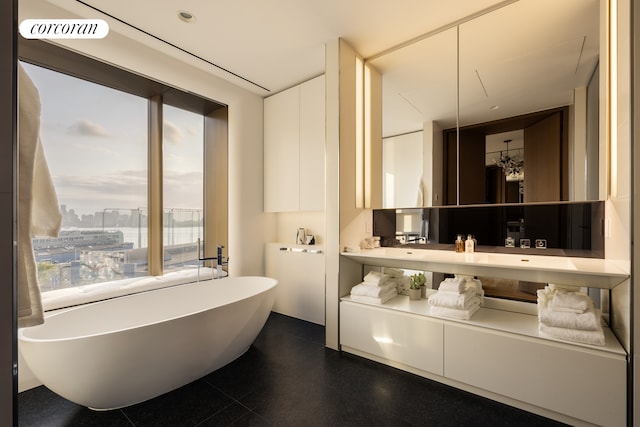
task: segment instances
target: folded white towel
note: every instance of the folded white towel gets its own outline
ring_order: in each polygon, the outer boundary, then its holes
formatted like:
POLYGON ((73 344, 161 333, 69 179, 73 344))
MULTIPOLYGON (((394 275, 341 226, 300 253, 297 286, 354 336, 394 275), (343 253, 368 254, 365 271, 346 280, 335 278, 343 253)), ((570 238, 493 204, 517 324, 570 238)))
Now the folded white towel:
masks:
POLYGON ((467 284, 466 280, 463 278, 447 278, 440 283, 438 290, 444 292, 452 292, 461 294, 465 292, 467 284))
POLYGON ((538 311, 539 322, 552 327, 566 328, 580 330, 596 330, 601 327, 599 314, 593 307, 582 313, 561 312, 550 309, 544 309, 538 311))
POLYGON ((439 291, 429 296, 428 301, 430 305, 460 309, 468 309, 472 302, 479 301, 474 288, 471 288, 461 294, 457 294, 448 292, 441 292, 439 291))
POLYGON ((553 310, 574 312, 578 313, 582 313, 593 306, 593 302, 588 295, 580 292, 572 292, 556 291, 551 301, 550 306, 553 310))
POLYGON ((397 293, 397 285, 394 283, 389 283, 382 286, 372 285, 364 282, 355 286, 351 289, 351 295, 355 295, 368 296, 377 298, 386 293, 393 291, 397 293))
POLYGON ((594 304, 592 299, 586 294, 582 292, 568 292, 556 290, 548 286, 537 291, 538 312, 545 310, 552 310, 559 313, 564 312, 564 313, 581 314, 594 309, 594 304))
POLYGON ((605 343, 604 333, 602 329, 592 331, 578 330, 554 327, 539 323, 539 334, 542 336, 581 343, 595 345, 604 345, 605 343))
POLYGON ((431 306, 430 311, 432 315, 452 318, 464 320, 469 320, 475 313, 480 307, 480 302, 477 298, 473 298, 471 305, 466 309, 462 310, 448 307, 435 306, 431 306))
POLYGON ((378 298, 360 295, 350 295, 351 300, 361 302, 373 304, 383 304, 396 296, 397 292, 395 290, 385 294, 378 298))
POLYGON ((388 267, 384 267, 384 274, 392 278, 400 278, 404 276, 404 271, 400 269, 388 267))
POLYGON ((364 277, 363 281, 370 284, 380 285, 384 284, 389 280, 389 276, 386 274, 379 272, 375 271, 371 271, 364 277))

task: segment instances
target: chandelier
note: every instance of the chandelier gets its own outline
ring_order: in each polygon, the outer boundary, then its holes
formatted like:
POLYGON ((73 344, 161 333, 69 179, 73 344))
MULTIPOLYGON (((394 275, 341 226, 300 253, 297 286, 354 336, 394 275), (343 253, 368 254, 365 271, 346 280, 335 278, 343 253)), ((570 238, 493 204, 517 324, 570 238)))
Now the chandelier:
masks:
POLYGON ((524 170, 524 161, 519 155, 511 156, 509 152, 509 144, 512 140, 508 139, 503 142, 507 144, 506 153, 500 152, 500 158, 494 159, 494 163, 503 170, 504 173, 507 178, 517 179, 523 174, 524 170))

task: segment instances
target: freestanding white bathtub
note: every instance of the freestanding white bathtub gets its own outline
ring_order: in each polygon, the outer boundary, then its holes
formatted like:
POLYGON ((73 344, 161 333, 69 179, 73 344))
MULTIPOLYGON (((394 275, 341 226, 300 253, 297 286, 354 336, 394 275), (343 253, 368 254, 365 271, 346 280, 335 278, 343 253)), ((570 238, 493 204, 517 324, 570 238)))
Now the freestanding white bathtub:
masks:
POLYGON ((275 296, 276 279, 262 277, 231 277, 182 285, 121 297, 77 307, 48 317, 43 325, 21 329, 18 333, 21 354, 36 378, 53 391, 73 402, 97 410, 108 410, 127 406, 147 400, 182 386, 226 365, 246 352, 264 325, 271 310, 275 296))

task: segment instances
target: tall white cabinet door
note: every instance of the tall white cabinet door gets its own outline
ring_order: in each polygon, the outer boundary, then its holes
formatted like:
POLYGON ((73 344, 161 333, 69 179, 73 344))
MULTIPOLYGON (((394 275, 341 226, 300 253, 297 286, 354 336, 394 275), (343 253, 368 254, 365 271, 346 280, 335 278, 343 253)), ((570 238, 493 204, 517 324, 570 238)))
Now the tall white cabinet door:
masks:
POLYGON ((301 84, 300 89, 300 211, 315 211, 324 209, 325 144, 325 79, 324 75, 301 84))
POLYGON ((300 131, 299 101, 301 89, 297 86, 267 98, 264 102, 264 212, 298 211, 299 207, 300 179, 299 181, 300 161, 299 141, 300 131))

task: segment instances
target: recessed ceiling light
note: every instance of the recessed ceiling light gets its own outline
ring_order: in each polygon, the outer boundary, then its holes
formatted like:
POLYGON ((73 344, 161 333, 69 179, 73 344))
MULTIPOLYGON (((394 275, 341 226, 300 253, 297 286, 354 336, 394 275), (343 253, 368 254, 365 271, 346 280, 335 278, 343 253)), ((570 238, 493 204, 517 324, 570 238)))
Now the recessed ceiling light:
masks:
POLYGON ((490 109, 491 110, 496 110, 500 108, 500 106, 498 105, 493 105, 495 106, 491 106, 490 109))
POLYGON ((191 13, 187 11, 181 10, 182 11, 178 11, 178 16, 180 20, 187 23, 191 23, 195 22, 195 16, 191 13))

